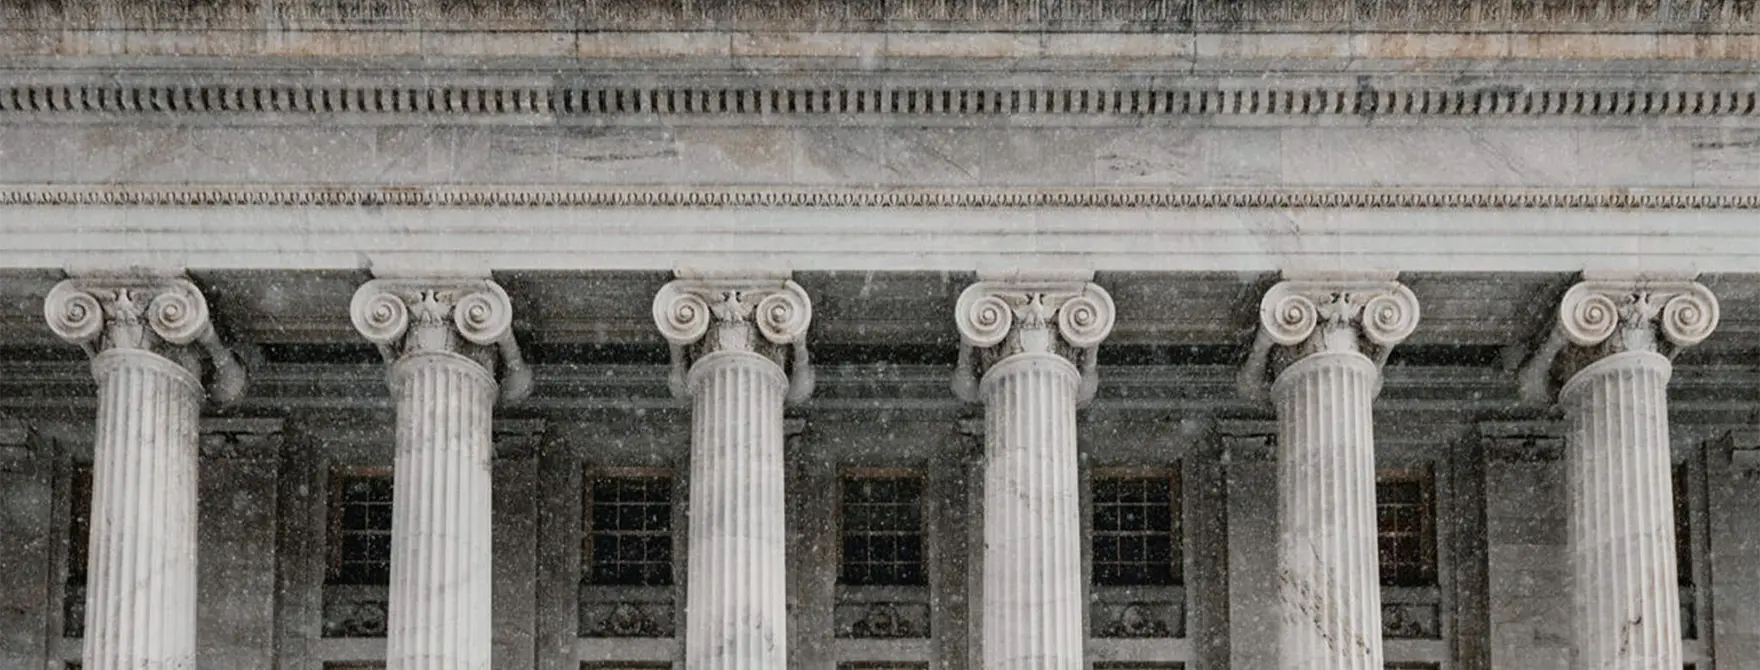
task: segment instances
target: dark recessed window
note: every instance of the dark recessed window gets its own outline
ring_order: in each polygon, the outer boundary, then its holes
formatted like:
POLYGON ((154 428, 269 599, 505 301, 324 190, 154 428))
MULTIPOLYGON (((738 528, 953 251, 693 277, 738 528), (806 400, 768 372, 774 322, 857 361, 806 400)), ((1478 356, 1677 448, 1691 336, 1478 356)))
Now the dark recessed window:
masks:
POLYGON ((63 636, 70 638, 83 637, 91 528, 93 484, 93 471, 90 465, 79 464, 71 468, 68 491, 69 501, 68 549, 65 568, 66 576, 63 592, 63 636))
POLYGON ((672 492, 674 484, 669 476, 609 476, 589 477, 586 495, 585 525, 582 551, 586 578, 589 583, 607 585, 664 586, 673 584, 672 492))
POLYGON ((1176 479, 1168 475, 1150 476, 1095 476, 1092 485, 1092 582, 1097 585, 1176 585, 1182 583, 1183 576, 1176 479))
POLYGON ((1693 554, 1691 526, 1690 484, 1689 467, 1685 464, 1677 464, 1672 467, 1672 489, 1675 541, 1678 585, 1682 587, 1693 587, 1693 554))
POLYGON ((389 583, 391 549, 393 480, 388 470, 337 472, 331 478, 327 583, 343 585, 380 585, 389 583))
POLYGON ((924 528, 922 510, 922 480, 915 476, 853 476, 842 479, 841 514, 841 554, 839 583, 854 586, 891 585, 927 585, 924 528))
POLYGON ((1435 543, 1435 509, 1432 474, 1427 470, 1381 472, 1376 486, 1380 581, 1383 586, 1408 587, 1434 586, 1437 582, 1437 561, 1435 543))
POLYGON ((67 563, 67 582, 69 586, 83 587, 86 583, 89 555, 88 550, 91 532, 91 523, 93 484, 93 473, 90 466, 80 465, 73 468, 70 479, 69 500, 69 527, 67 563))

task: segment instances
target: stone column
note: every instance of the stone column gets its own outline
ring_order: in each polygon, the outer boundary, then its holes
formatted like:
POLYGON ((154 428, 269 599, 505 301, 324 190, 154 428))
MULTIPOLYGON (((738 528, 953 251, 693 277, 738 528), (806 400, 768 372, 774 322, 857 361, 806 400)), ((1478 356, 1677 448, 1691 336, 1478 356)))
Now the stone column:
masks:
POLYGON ((1671 468, 1666 389, 1673 355, 1709 336, 1718 323, 1718 303, 1708 288, 1684 279, 1590 277, 1565 293, 1553 333, 1523 370, 1523 394, 1541 404, 1557 389, 1556 398, 1566 416, 1566 480, 1569 497, 1568 528, 1574 626, 1575 668, 1599 670, 1646 670, 1682 668, 1681 631, 1674 539, 1671 468))
POLYGON ((1379 670, 1383 667, 1376 525, 1374 448, 1372 403, 1381 386, 1381 369, 1391 348, 1411 334, 1418 322, 1418 302, 1408 289, 1388 277, 1281 281, 1262 299, 1260 330, 1242 377, 1242 391, 1251 398, 1270 398, 1278 416, 1278 639, 1279 667, 1290 670, 1379 670))
POLYGON ((390 368, 389 382, 397 407, 392 546, 387 623, 387 667, 391 670, 487 670, 491 667, 492 597, 491 475, 492 411, 497 400, 520 400, 530 388, 529 373, 521 361, 511 328, 511 305, 502 288, 486 278, 373 279, 355 293, 350 314, 357 331, 379 347, 390 368))
POLYGON ((215 401, 229 402, 243 393, 244 370, 214 334, 204 296, 192 283, 178 276, 120 275, 70 279, 55 286, 46 298, 45 315, 51 329, 63 339, 82 346, 92 358, 92 369, 99 386, 83 667, 95 670, 193 670, 196 666, 197 508, 198 422, 205 395, 204 377, 210 378, 215 401))
POLYGON ((784 402, 804 399, 811 393, 812 377, 804 341, 812 310, 806 292, 784 276, 728 278, 683 277, 666 285, 658 293, 653 306, 657 327, 671 345, 673 365, 671 387, 675 395, 691 398, 692 418, 685 666, 693 670, 783 670, 787 663, 784 479, 784 402))
POLYGON ((1116 313, 1107 292, 1081 276, 1015 277, 979 281, 965 290, 957 303, 955 318, 963 342, 953 390, 964 400, 985 404, 985 433, 982 636, 983 668, 990 669, 1075 670, 1084 667, 1082 544, 1075 422, 1078 406, 1092 399, 1097 385, 1095 350, 1111 331, 1116 313))

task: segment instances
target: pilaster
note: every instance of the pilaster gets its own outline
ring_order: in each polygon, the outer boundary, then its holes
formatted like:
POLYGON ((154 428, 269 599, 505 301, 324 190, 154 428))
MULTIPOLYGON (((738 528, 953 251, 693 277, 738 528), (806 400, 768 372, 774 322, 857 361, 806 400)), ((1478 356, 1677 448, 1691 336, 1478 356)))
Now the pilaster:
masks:
POLYGON ((952 388, 967 402, 981 400, 985 406, 983 500, 982 668, 991 669, 1074 669, 1083 667, 1083 580, 1076 426, 1077 407, 1092 399, 1097 386, 1096 348, 1109 335, 1117 315, 1107 291, 1082 276, 1014 276, 983 278, 962 292, 954 314, 963 345, 952 388))
POLYGON ((1376 530, 1374 447, 1372 403, 1381 386, 1381 367, 1392 347, 1414 332, 1419 317, 1416 296, 1392 278, 1368 276, 1286 280, 1271 288, 1261 302, 1259 334, 1240 379, 1244 396, 1273 402, 1278 418, 1278 645, 1280 669, 1379 670, 1383 664, 1376 530))
POLYGON ((803 289, 783 276, 690 276, 670 282, 656 294, 653 311, 657 327, 672 346, 673 370, 670 382, 675 395, 690 398, 692 410, 689 541, 687 571, 685 666, 696 670, 780 670, 787 666, 787 593, 783 409, 786 401, 804 399, 812 390, 812 376, 804 340, 811 318, 811 303, 803 289))
POLYGON ((1575 667, 1616 670, 1682 667, 1681 626, 1676 567, 1667 395, 1672 355, 1707 338, 1718 324, 1718 302, 1708 289, 1683 277, 1588 277, 1565 292, 1553 330, 1522 372, 1523 390, 1530 402, 1545 403, 1553 390, 1566 418, 1565 452, 1575 667))
POLYGON ((193 669, 196 663, 197 593, 197 474, 199 413, 210 391, 219 402, 236 399, 245 389, 244 370, 216 336, 202 292, 181 275, 134 274, 85 276, 60 282, 45 298, 45 318, 60 338, 81 346, 90 356, 99 388, 83 666, 99 670, 149 668, 156 670, 193 669))
POLYGON ((531 380, 512 334, 512 305, 502 288, 486 278, 375 279, 359 288, 350 307, 356 330, 379 347, 390 366, 390 386, 397 405, 397 422, 386 662, 391 670, 488 670, 492 654, 492 412, 497 399, 516 402, 530 390, 531 380))
POLYGON ((202 667, 276 667, 277 514, 280 503, 276 484, 281 475, 279 462, 283 424, 282 419, 208 418, 201 424, 198 511, 199 520, 198 635, 202 667))

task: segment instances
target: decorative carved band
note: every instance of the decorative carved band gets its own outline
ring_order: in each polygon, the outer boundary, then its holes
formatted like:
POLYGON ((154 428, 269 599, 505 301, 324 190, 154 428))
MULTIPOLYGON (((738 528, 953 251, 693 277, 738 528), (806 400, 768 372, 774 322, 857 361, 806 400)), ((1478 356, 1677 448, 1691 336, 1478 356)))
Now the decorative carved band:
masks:
POLYGON ((869 115, 962 117, 1045 116, 1262 116, 1747 117, 1760 115, 1760 91, 1749 89, 1699 90, 1655 90, 1515 87, 1429 88, 1304 87, 1300 88, 1220 88, 1132 85, 1104 88, 1076 85, 1064 87, 921 87, 867 84, 770 87, 760 85, 705 87, 682 82, 674 86, 592 88, 445 84, 356 86, 289 84, 22 84, 0 87, 0 113, 140 115, 195 114, 326 115, 431 116, 686 116, 821 116, 869 115))
POLYGON ((1679 279, 1589 279, 1572 286, 1560 301, 1558 316, 1545 340, 1519 372, 1523 401, 1535 406, 1549 403, 1560 384, 1588 364, 1612 354, 1630 351, 1651 351, 1671 357, 1705 339, 1716 329, 1720 318, 1718 301, 1708 288, 1696 282, 1679 279))
POLYGON ((354 295, 350 308, 351 321, 362 336, 377 346, 388 364, 406 355, 427 352, 461 353, 474 359, 491 373, 496 373, 502 402, 517 402, 529 394, 533 384, 530 368, 525 364, 512 328, 512 303, 503 289, 491 279, 454 279, 419 278, 415 279, 376 279, 363 284, 354 295))
POLYGON ((574 189, 534 190, 517 187, 466 189, 444 187, 346 188, 254 187, 216 185, 196 187, 0 187, 0 206, 283 207, 458 207, 793 208, 984 208, 1217 209, 1311 208, 1330 209, 1577 209, 1616 210, 1760 210, 1760 193, 1706 190, 1562 189, 1392 189, 1304 188, 1127 190, 1123 189, 1056 190, 1036 189, 738 189, 734 188, 574 189))
POLYGON ((53 287, 44 301, 44 312, 48 325, 57 336, 84 349, 90 357, 111 349, 148 350, 181 364, 199 377, 203 374, 198 351, 205 353, 214 373, 206 387, 212 399, 225 405, 241 397, 247 383, 246 371, 232 352, 220 342, 209 316, 208 305, 200 289, 182 276, 138 274, 130 275, 103 275, 68 279, 53 287))
POLYGON ((671 346, 673 367, 668 381, 675 397, 688 396, 686 377, 691 366, 706 355, 724 351, 756 353, 770 358, 788 373, 790 384, 786 399, 793 403, 811 395, 814 381, 805 340, 812 316, 811 302, 804 289, 790 279, 778 278, 683 278, 667 283, 657 294, 652 308, 656 326, 671 346))
POLYGON ((1096 349, 1110 333, 1116 320, 1116 308, 1109 294, 1095 283, 1065 279, 1021 277, 1000 281, 980 281, 968 287, 959 297, 954 316, 962 343, 952 388, 958 397, 968 402, 977 402, 978 381, 992 366, 1016 354, 1059 354, 1071 360, 1081 372, 1082 387, 1077 399, 1084 403, 1091 399, 1098 387, 1096 349))
POLYGON ((1335 352, 1358 352, 1368 356, 1379 366, 1384 364, 1392 348, 1414 333, 1419 320, 1419 306, 1415 295, 1398 281, 1373 279, 1286 280, 1272 287, 1261 301, 1259 330, 1239 381, 1241 393, 1248 398, 1264 399, 1269 381, 1290 364, 1312 354, 1335 352))

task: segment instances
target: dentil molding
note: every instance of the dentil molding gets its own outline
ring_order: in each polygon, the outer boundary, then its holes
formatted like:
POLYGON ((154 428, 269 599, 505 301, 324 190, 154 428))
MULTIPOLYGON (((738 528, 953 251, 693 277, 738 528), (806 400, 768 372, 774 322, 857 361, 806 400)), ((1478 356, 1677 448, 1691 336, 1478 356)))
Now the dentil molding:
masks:
POLYGON ((744 118, 752 121, 782 118, 911 118, 1108 117, 1131 120, 1161 117, 1298 117, 1727 118, 1760 117, 1760 89, 1706 82, 1692 87, 1529 85, 1340 85, 1329 81, 1311 86, 1173 86, 1149 83, 1096 83, 1093 78, 1067 84, 936 86, 902 82, 830 81, 820 74, 815 82, 708 84, 687 80, 639 85, 600 86, 458 83, 431 80, 415 83, 188 82, 24 83, 0 85, 0 117, 24 115, 101 120, 195 116, 308 123, 311 117, 355 116, 405 121, 455 117, 461 119, 641 119, 744 118))

